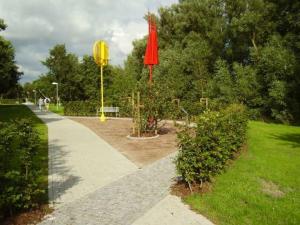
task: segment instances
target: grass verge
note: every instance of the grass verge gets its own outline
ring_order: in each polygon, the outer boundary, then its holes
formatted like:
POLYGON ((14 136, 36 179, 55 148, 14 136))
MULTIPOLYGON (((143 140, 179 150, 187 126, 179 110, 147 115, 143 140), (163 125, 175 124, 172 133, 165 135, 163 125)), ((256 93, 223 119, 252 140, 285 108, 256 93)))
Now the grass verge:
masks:
POLYGON ((236 225, 240 224, 259 225, 293 225, 300 224, 300 178, 299 174, 300 162, 300 127, 273 124, 269 124, 254 121, 249 123, 248 142, 248 151, 240 156, 226 172, 216 177, 210 192, 203 194, 195 194, 185 197, 184 201, 189 204, 192 208, 204 215, 217 224, 236 225))
POLYGON ((64 114, 64 107, 62 106, 58 106, 58 109, 56 105, 57 104, 50 104, 49 106, 49 110, 54 113, 56 113, 63 116, 64 114))

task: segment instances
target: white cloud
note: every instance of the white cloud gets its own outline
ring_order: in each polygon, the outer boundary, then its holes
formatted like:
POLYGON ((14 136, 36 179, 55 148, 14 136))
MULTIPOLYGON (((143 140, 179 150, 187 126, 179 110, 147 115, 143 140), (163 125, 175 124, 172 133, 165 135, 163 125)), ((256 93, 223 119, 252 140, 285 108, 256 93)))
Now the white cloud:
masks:
POLYGON ((40 61, 46 58, 50 48, 59 43, 65 43, 68 50, 81 57, 85 54, 91 54, 93 42, 100 39, 106 40, 109 43, 111 63, 116 64, 122 64, 127 55, 132 49, 132 41, 147 34, 147 26, 146 22, 143 18, 147 11, 157 12, 157 9, 161 6, 166 6, 176 2, 179 0, 139 0, 135 1, 131 0, 88 0, 84 1, 68 0, 28 0, 24 1, 16 0, 0 0, 0 17, 4 19, 9 28, 0 34, 12 41, 16 50, 16 59, 18 64, 22 66, 24 74, 22 82, 29 81, 37 78, 40 74, 45 72, 46 68, 41 65, 40 61))

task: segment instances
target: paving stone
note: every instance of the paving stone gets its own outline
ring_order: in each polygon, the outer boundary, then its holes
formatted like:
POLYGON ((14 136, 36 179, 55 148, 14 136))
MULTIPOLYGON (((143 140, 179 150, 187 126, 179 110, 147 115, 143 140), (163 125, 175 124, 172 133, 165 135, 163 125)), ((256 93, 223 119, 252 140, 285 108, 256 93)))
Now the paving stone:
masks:
POLYGON ((169 188, 172 183, 175 176, 175 170, 173 162, 174 153, 167 157, 122 178, 117 181, 111 183, 82 198, 63 206, 58 209, 51 215, 51 219, 46 220, 41 223, 42 225, 51 224, 100 224, 104 225, 109 224, 113 225, 116 224, 121 225, 131 224, 137 219, 143 215, 161 200, 169 194, 169 188))

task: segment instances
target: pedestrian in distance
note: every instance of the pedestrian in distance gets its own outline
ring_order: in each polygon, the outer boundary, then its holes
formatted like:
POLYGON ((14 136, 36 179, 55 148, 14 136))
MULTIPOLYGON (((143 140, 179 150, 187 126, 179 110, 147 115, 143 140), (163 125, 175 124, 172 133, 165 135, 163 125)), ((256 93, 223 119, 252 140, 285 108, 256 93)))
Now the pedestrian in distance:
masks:
POLYGON ((40 112, 42 112, 43 101, 44 100, 40 97, 38 101, 38 104, 40 112))
POLYGON ((49 110, 50 100, 47 96, 44 100, 45 108, 46 112, 50 111, 49 110))

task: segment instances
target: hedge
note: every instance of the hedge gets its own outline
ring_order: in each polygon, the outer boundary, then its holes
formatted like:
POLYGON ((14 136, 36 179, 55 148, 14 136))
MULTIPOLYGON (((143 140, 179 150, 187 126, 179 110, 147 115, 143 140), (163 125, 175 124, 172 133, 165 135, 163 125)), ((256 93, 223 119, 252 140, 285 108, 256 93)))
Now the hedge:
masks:
POLYGON ((0 221, 8 214, 12 215, 15 212, 24 209, 35 207, 38 203, 45 193, 45 188, 40 180, 40 171, 38 166, 36 166, 35 157, 38 151, 40 140, 37 132, 28 120, 22 119, 24 120, 0 123, 0 184, 0 221))
POLYGON ((233 158, 235 152, 239 150, 245 142, 247 126, 247 117, 245 112, 245 108, 241 105, 234 104, 220 111, 207 111, 196 118, 197 128, 186 128, 178 133, 179 145, 179 152, 175 160, 177 172, 187 183, 210 181, 213 176, 221 172, 224 168, 229 159, 233 158))
MULTIPOLYGON (((100 109, 100 103, 96 101, 71 101, 69 102, 65 102, 64 105, 64 115, 69 116, 96 116, 97 114, 97 109, 100 109)), ((119 115, 124 117, 131 116, 132 112, 132 106, 127 102, 121 102, 119 106, 120 110, 119 115)), ((104 113, 107 115, 115 116, 115 114, 113 113, 104 113)))
POLYGON ((20 99, 1 99, 0 97, 0 104, 20 104, 21 103, 20 99))
POLYGON ((99 108, 99 103, 95 101, 71 101, 69 102, 65 102, 64 105, 64 115, 71 116, 95 116, 97 112, 97 108, 99 108))

